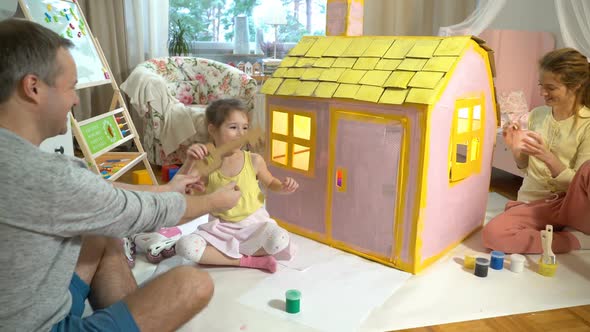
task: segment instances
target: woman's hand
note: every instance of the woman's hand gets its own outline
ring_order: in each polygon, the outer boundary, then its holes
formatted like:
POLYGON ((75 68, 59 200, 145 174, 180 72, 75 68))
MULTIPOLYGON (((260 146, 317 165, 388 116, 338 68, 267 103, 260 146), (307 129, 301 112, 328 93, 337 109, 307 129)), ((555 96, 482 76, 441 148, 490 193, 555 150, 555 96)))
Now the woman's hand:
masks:
POLYGON ((503 127, 503 132, 502 132, 505 143, 508 147, 512 149, 514 145, 515 139, 515 135, 516 133, 519 129, 517 124, 513 122, 507 122, 503 127))
POLYGON ((503 135, 505 143, 510 149, 513 155, 515 161, 519 169, 525 169, 528 165, 528 154, 523 153, 524 144, 524 139, 529 131, 520 129, 518 124, 511 122, 504 126, 503 131, 503 135))
POLYGON ((535 132, 531 131, 527 131, 525 136, 522 140, 522 153, 531 156, 533 156, 543 162, 547 167, 551 173, 552 177, 554 178, 558 176, 568 167, 561 162, 557 156, 547 147, 541 135, 535 132))
POLYGON ((548 159, 549 155, 553 155, 546 146, 544 141, 540 134, 533 131, 525 131, 520 143, 522 152, 530 156, 533 156, 543 161, 548 159))
POLYGON ((294 179, 290 177, 286 177, 284 181, 280 184, 282 184, 282 192, 285 193, 292 193, 297 190, 299 185, 298 184, 294 179))
POLYGON ((524 140, 531 131, 520 129, 516 123, 510 123, 504 127, 503 131, 503 135, 505 143, 511 150, 516 157, 520 157, 523 151, 524 144, 524 140))

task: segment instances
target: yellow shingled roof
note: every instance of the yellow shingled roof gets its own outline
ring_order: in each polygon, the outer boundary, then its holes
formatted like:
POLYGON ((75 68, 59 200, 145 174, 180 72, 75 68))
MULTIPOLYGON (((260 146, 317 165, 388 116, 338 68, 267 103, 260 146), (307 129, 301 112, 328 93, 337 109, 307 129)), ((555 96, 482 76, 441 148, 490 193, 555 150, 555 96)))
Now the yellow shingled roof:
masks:
POLYGON ((347 98, 377 103, 402 104, 406 102, 426 104, 434 103, 439 90, 448 79, 448 73, 455 65, 472 38, 468 36, 438 37, 402 37, 364 36, 360 37, 322 36, 306 36, 289 52, 271 78, 267 80, 261 88, 261 92, 270 95, 297 96, 305 96, 323 98, 347 98))

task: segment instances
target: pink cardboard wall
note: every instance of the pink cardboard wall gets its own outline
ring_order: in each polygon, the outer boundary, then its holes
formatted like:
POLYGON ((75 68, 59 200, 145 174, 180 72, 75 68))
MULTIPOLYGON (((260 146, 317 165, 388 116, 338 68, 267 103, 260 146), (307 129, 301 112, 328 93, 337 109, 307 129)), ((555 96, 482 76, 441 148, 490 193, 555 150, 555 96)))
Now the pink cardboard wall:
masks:
POLYGON ((488 46, 494 50, 494 55, 496 70, 496 74, 495 83, 498 94, 521 90, 524 92, 526 100, 530 110, 538 106, 544 105, 544 99, 539 95, 538 80, 538 60, 546 53, 554 49, 555 45, 555 40, 551 33, 546 32, 532 31, 502 30, 486 30, 478 36, 486 41, 488 46))
MULTIPOLYGON (((309 176, 275 166, 271 163, 267 153, 267 165, 270 172, 276 177, 282 180, 287 176, 292 177, 299 183, 299 188, 295 193, 288 195, 283 195, 267 191, 266 207, 271 217, 294 224, 309 231, 322 234, 326 231, 325 226, 327 179, 329 135, 329 117, 328 104, 324 102, 317 102, 288 99, 277 97, 267 96, 267 108, 277 106, 289 110, 297 109, 297 110, 316 113, 317 127, 316 150, 313 154, 315 161, 315 175, 309 176)), ((270 114, 266 111, 266 123, 270 125, 270 114)), ((267 151, 270 147, 270 142, 267 142, 267 151)))
POLYGON ((471 49, 465 51, 439 101, 436 105, 429 123, 431 127, 429 157, 427 169, 426 207, 420 213, 423 214, 422 243, 420 250, 422 261, 439 253, 450 245, 458 241, 475 229, 483 224, 487 202, 491 171, 491 161, 496 127, 495 115, 492 100, 492 95, 484 61, 478 53, 471 49), (450 136, 455 106, 455 100, 464 96, 468 96, 475 93, 484 93, 485 99, 485 132, 482 144, 482 151, 481 172, 474 174, 452 186, 449 183, 448 167, 450 136))

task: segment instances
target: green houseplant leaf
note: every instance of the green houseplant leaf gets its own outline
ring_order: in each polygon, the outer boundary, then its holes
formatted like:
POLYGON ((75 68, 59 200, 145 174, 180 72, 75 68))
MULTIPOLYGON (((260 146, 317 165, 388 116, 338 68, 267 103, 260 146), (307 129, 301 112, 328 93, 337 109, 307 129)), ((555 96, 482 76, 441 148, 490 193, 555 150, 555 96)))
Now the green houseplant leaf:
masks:
POLYGON ((176 22, 176 26, 172 30, 170 37, 168 46, 169 54, 172 56, 179 56, 188 55, 189 51, 188 43, 185 36, 187 32, 187 27, 183 20, 177 19, 176 22))

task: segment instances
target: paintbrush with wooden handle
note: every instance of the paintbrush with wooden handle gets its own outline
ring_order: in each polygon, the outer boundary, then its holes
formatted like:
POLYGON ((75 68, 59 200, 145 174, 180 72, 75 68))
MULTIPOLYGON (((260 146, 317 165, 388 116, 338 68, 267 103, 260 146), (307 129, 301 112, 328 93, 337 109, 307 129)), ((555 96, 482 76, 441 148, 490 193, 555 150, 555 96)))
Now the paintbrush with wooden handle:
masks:
POLYGON ((542 262, 545 264, 556 264, 556 257, 552 250, 553 229, 552 225, 546 225, 546 229, 541 232, 541 238, 543 251, 542 262))

